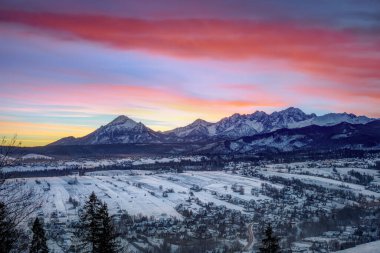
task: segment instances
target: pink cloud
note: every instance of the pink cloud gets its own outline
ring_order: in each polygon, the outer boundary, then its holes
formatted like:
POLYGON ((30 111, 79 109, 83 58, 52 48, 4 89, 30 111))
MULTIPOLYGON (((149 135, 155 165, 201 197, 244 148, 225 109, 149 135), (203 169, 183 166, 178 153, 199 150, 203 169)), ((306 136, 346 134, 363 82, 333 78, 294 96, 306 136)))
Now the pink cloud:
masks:
POLYGON ((129 50, 140 50, 182 58, 210 58, 226 60, 241 60, 253 58, 281 59, 289 61, 290 65, 302 72, 324 77, 351 85, 371 85, 374 79, 380 78, 380 58, 372 56, 380 50, 379 43, 376 38, 364 39, 351 32, 324 28, 307 27, 289 22, 262 22, 242 20, 238 21, 224 20, 191 19, 175 20, 146 20, 93 15, 37 13, 14 11, 5 11, 0 11, 1 22, 14 22, 52 31, 52 35, 67 39, 73 39, 78 38, 101 43, 120 49, 129 50))

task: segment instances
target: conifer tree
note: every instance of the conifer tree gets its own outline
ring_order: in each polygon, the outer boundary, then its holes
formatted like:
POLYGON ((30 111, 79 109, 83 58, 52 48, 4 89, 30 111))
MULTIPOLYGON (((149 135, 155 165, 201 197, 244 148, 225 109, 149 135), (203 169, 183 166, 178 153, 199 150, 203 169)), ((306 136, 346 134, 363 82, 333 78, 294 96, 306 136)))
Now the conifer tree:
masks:
POLYGON ((100 234, 99 249, 99 253, 112 253, 116 252, 115 236, 114 229, 111 219, 108 213, 108 208, 106 203, 103 203, 99 211, 99 216, 101 223, 101 227, 99 230, 100 234))
POLYGON ((269 224, 265 230, 265 236, 262 240, 262 245, 259 249, 260 252, 263 253, 280 253, 279 241, 278 238, 273 235, 273 230, 271 224, 269 224))
POLYGON ((92 252, 94 253, 99 252, 99 246, 100 236, 99 229, 101 225, 99 217, 99 211, 102 205, 98 199, 94 192, 92 192, 85 204, 83 210, 82 214, 80 216, 80 222, 79 227, 77 233, 80 238, 82 242, 82 247, 85 252, 92 252))
POLYGON ((36 218, 32 227, 33 237, 29 253, 47 253, 49 252, 48 249, 46 242, 45 232, 43 227, 41 223, 38 218, 36 218))
POLYGON ((113 225, 110 217, 108 212, 108 208, 106 203, 102 203, 93 192, 90 196, 84 207, 83 212, 80 216, 80 224, 77 233, 82 242, 82 248, 84 252, 97 253, 113 253, 117 252, 115 240, 115 234, 113 225))
POLYGON ((8 214, 8 211, 4 203, 0 202, 0 253, 7 253, 11 251, 17 241, 18 236, 18 232, 15 228, 15 225, 12 220, 11 221, 8 214))

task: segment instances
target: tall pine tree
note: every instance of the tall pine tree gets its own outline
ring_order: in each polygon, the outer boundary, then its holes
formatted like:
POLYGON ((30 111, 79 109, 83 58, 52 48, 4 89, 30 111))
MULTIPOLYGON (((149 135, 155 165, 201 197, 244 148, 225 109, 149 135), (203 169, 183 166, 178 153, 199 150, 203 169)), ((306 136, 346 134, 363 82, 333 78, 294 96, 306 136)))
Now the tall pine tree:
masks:
POLYGON ((41 223, 38 218, 36 218, 32 227, 33 237, 29 253, 47 253, 49 252, 48 249, 46 242, 45 232, 43 227, 41 223))
POLYGON ((77 233, 80 238, 82 242, 82 248, 84 252, 95 253, 112 253, 117 252, 116 248, 114 228, 110 217, 108 213, 108 208, 106 204, 101 202, 93 192, 90 196, 84 207, 83 212, 80 216, 80 224, 77 233))
POLYGON ((269 224, 265 230, 265 236, 262 240, 262 245, 259 249, 260 252, 263 253, 280 253, 279 241, 278 238, 273 235, 273 230, 271 224, 269 224))
POLYGON ((99 211, 102 205, 98 199, 94 192, 92 192, 85 204, 83 210, 82 214, 80 216, 80 224, 78 229, 78 233, 77 233, 80 238, 82 242, 82 247, 84 252, 92 252, 94 253, 99 252, 99 242, 100 240, 99 229, 101 225, 99 217, 99 211))
POLYGON ((99 253, 114 253, 117 251, 116 249, 114 228, 110 217, 108 213, 108 208, 106 203, 103 203, 100 210, 99 211, 99 217, 101 221, 102 225, 99 232, 100 232, 99 253))

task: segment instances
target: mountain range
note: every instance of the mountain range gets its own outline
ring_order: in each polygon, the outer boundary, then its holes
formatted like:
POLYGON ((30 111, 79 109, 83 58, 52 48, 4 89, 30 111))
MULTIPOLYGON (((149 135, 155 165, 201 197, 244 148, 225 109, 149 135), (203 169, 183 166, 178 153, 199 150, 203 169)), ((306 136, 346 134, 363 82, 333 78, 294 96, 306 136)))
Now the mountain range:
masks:
POLYGON ((233 153, 231 154, 242 153, 253 153, 269 151, 283 152, 301 150, 329 150, 344 149, 367 150, 380 150, 380 120, 376 120, 365 124, 353 124, 345 122, 330 126, 322 126, 314 125, 298 128, 284 128, 271 132, 242 137, 233 140, 229 140, 211 143, 198 150, 198 152, 224 154, 233 153))
MULTIPOLYGON (((257 111, 251 114, 233 114, 232 116, 224 118, 214 123, 199 119, 186 126, 163 132, 153 130, 146 126, 141 122, 137 122, 124 115, 118 117, 106 125, 83 137, 78 138, 70 137, 63 138, 53 143, 49 144, 50 146, 65 145, 88 145, 111 144, 124 144, 183 143, 215 143, 216 147, 220 141, 229 141, 231 150, 245 150, 238 146, 243 143, 247 144, 247 138, 253 138, 251 143, 245 147, 248 150, 268 143, 266 146, 270 146, 268 141, 264 139, 260 145, 252 144, 258 138, 267 138, 273 133, 281 133, 288 131, 291 133, 297 132, 297 129, 304 129, 308 127, 321 129, 317 127, 328 128, 339 125, 343 123, 349 125, 361 125, 376 121, 376 119, 344 113, 330 113, 325 115, 319 116, 315 114, 307 114, 297 108, 291 107, 284 110, 268 114, 262 111, 257 111)), ((295 147, 298 145, 296 140, 301 138, 292 136, 293 140, 287 140, 295 147)), ((288 144, 286 148, 290 148, 288 144)))

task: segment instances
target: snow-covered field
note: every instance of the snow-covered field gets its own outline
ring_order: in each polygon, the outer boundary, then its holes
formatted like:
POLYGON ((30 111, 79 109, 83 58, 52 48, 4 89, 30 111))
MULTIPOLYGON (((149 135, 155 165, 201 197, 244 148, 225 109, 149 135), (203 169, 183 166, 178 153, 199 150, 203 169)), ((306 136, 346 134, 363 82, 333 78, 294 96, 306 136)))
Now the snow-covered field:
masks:
MULTIPOLYGON (((93 191, 104 201, 108 203, 112 213, 117 213, 124 210, 133 215, 141 214, 158 217, 180 216, 173 207, 184 202, 190 197, 190 191, 202 202, 213 202, 217 205, 223 205, 229 208, 244 211, 242 205, 236 205, 224 200, 219 196, 228 194, 238 200, 248 201, 253 200, 257 201, 270 200, 266 195, 251 195, 251 189, 261 189, 262 183, 268 183, 280 189, 283 185, 273 184, 255 177, 246 177, 238 174, 234 174, 230 171, 191 171, 183 173, 159 173, 151 171, 126 170, 120 171, 101 171, 88 173, 84 176, 75 176, 32 178, 25 179, 29 185, 40 191, 45 202, 41 210, 47 218, 54 211, 66 216, 74 215, 76 211, 72 209, 72 204, 68 203, 69 197, 83 203, 89 194, 93 191), (244 189, 244 195, 231 189, 234 184, 244 189), (199 191, 190 190, 195 185, 203 189, 199 191), (164 192, 173 189, 174 193, 169 193, 164 197, 164 192)), ((351 164, 347 161, 319 162, 317 168, 311 163, 271 164, 257 168, 263 176, 277 176, 289 179, 296 178, 307 184, 316 185, 326 188, 337 189, 344 188, 356 194, 360 193, 369 196, 380 198, 380 193, 365 189, 365 186, 353 183, 343 182, 334 178, 334 174, 346 175, 350 169, 374 176, 374 183, 378 185, 379 181, 378 171, 368 168, 368 162, 361 164, 351 164)), ((199 161, 203 157, 185 157, 171 158, 141 158, 136 160, 126 159, 90 161, 74 161, 58 162, 58 168, 77 165, 90 168, 98 165, 121 164, 128 162, 136 165, 143 164, 175 162, 186 160, 199 161)), ((49 169, 49 166, 40 166, 34 165, 24 165, 7 168, 11 171, 49 169)), ((232 165, 238 169, 248 165, 239 163, 232 165)))
POLYGON ((70 197, 83 203, 88 196, 93 191, 104 201, 108 204, 112 213, 116 213, 122 210, 126 210, 130 214, 136 215, 141 214, 148 216, 165 217, 173 216, 180 217, 174 208, 178 204, 185 203, 189 197, 190 189, 193 185, 197 185, 201 187, 202 191, 192 191, 195 197, 199 198, 203 202, 213 202, 218 205, 224 205, 228 208, 239 210, 244 210, 241 206, 235 205, 219 199, 216 197, 215 192, 223 194, 229 194, 236 198, 247 200, 253 199, 257 200, 269 198, 262 196, 252 196, 249 191, 253 188, 261 188, 261 181, 257 179, 248 178, 223 172, 196 172, 156 174, 151 172, 141 171, 109 171, 107 172, 94 172, 84 176, 47 177, 45 178, 31 178, 25 179, 28 185, 32 186, 41 194, 44 201, 42 208, 45 217, 49 217, 52 212, 58 212, 62 217, 71 216, 75 216, 76 211, 68 201, 70 197), (231 186, 236 183, 243 186, 248 191, 244 195, 231 191, 231 186), (163 197, 163 192, 169 189, 173 189, 174 193, 168 193, 168 197, 163 197))
POLYGON ((343 253, 376 253, 380 252, 380 240, 378 241, 376 241, 360 245, 359 245, 355 247, 344 250, 338 251, 336 252, 343 253))

